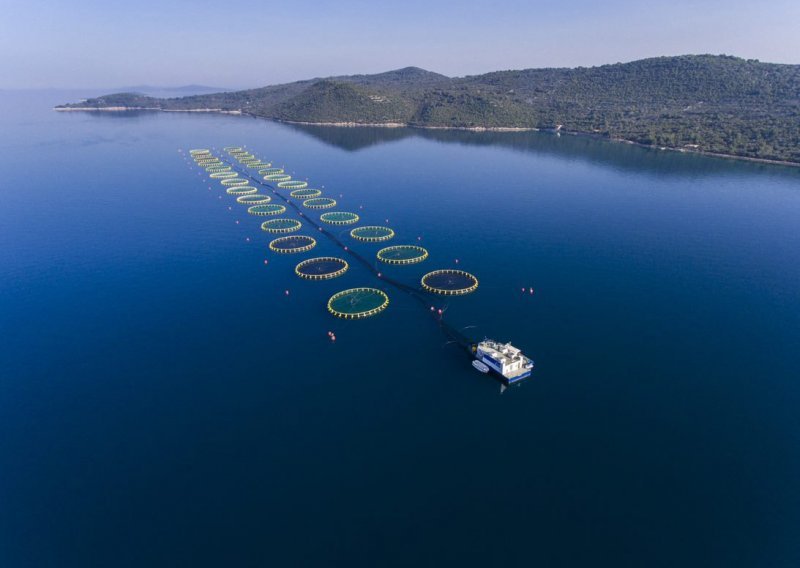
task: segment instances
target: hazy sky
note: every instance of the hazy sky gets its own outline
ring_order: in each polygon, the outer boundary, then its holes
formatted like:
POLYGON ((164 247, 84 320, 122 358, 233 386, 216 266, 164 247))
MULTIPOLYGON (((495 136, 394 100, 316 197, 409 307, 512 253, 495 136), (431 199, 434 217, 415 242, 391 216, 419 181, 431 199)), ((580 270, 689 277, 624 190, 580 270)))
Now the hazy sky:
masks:
POLYGON ((555 66, 587 66, 656 56, 692 53, 723 53, 773 62, 800 63, 800 0, 773 0, 768 2, 699 0, 502 1, 497 2, 416 0, 392 3, 360 0, 257 2, 252 0, 188 1, 0 0, 0 88, 76 87, 107 87, 144 84, 170 86, 197 84, 227 87, 257 86, 319 76, 377 72, 412 65, 454 76, 497 70, 555 66))

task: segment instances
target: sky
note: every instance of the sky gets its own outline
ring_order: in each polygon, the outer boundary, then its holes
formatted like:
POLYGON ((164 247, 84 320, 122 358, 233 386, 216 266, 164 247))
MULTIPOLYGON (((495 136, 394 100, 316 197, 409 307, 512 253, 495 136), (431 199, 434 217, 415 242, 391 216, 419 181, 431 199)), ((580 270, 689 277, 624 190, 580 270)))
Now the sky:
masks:
POLYGON ((505 69, 590 66, 658 56, 697 53, 726 54, 778 63, 800 63, 800 0, 774 0, 762 3, 737 0, 664 0, 657 2, 624 0, 474 1, 407 0, 403 2, 348 0, 329 1, 287 0, 283 2, 243 0, 139 0, 124 2, 89 0, 0 0, 0 88, 95 88, 134 85, 176 86, 198 84, 229 88, 252 87, 323 76, 379 72, 413 65, 455 77, 505 69))

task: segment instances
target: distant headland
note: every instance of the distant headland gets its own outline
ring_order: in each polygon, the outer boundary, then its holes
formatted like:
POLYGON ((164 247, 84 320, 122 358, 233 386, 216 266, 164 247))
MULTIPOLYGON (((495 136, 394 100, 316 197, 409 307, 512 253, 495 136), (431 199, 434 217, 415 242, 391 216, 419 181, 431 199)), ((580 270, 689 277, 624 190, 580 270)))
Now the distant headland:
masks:
POLYGON ((567 133, 584 134, 657 147, 800 165, 800 65, 773 64, 721 55, 688 55, 654 58, 595 67, 527 69, 453 78, 414 67, 376 74, 320 78, 254 89, 170 98, 157 98, 135 93, 117 93, 59 106, 55 110, 148 110, 238 113, 281 121, 334 126, 400 126, 481 130, 555 130, 567 133))

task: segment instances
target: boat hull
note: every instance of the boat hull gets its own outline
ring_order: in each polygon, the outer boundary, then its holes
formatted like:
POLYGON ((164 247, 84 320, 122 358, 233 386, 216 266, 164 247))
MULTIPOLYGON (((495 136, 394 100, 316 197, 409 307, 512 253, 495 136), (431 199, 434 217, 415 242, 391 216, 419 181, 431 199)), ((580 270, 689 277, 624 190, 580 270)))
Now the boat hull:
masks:
POLYGON ((512 384, 527 378, 531 376, 532 372, 532 368, 522 373, 510 378, 504 375, 501 368, 495 360, 487 355, 481 353, 481 356, 478 360, 482 362, 486 365, 507 384, 512 384))
POLYGON ((512 384, 527 378, 531 376, 533 370, 529 370, 524 373, 519 375, 512 378, 504 378, 508 384, 512 384))

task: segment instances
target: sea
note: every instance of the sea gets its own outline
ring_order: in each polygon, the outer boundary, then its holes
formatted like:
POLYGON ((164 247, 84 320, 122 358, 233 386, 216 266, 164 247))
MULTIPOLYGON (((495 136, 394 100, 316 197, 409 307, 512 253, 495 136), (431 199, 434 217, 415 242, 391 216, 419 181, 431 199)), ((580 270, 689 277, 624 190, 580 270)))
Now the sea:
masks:
POLYGON ((4 91, 0 93, 0 149, 4 162, 0 210, 0 567, 31 567, 289 566, 794 567, 800 560, 800 168, 708 157, 546 132, 490 132, 292 125, 243 116, 170 112, 53 112, 53 105, 100 93, 89 91, 4 91), (532 377, 508 389, 471 367, 469 354, 442 330, 429 308, 355 261, 341 278, 311 282, 295 276, 294 265, 308 258, 346 253, 308 223, 300 232, 318 240, 312 252, 275 255, 260 222, 187 157, 189 149, 240 146, 337 200, 337 210, 356 212, 364 225, 389 225, 397 234, 389 243, 357 243, 345 227, 330 230, 392 279, 418 289, 422 275, 436 269, 464 269, 480 280, 476 292, 461 297, 425 296, 448 324, 470 338, 510 341, 536 362, 532 377), (352 322, 335 318, 325 309, 331 294, 357 286, 384 289, 391 304, 377 316, 352 322), (429 258, 412 266, 378 265, 376 251, 393 244, 421 245, 429 258))

